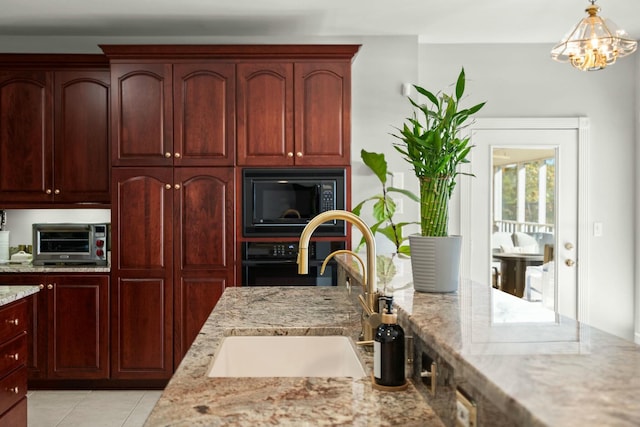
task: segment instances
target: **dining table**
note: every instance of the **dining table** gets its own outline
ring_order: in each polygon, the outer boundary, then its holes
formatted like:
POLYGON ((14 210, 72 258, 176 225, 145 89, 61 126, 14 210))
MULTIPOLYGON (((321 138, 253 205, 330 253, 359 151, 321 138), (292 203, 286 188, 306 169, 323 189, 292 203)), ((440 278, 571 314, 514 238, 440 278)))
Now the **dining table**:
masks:
POLYGON ((524 297, 526 281, 526 271, 528 266, 538 266, 543 264, 544 258, 543 254, 525 253, 493 253, 493 258, 500 261, 500 277, 499 288, 503 291, 521 298, 524 297))

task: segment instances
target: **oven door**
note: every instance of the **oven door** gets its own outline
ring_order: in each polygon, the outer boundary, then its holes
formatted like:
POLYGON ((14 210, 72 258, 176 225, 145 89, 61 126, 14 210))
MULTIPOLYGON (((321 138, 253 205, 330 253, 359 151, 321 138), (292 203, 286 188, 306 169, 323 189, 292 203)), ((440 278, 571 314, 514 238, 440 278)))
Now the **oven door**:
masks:
POLYGON ((335 263, 329 262, 326 267, 323 275, 320 275, 320 271, 322 262, 312 261, 309 264, 309 274, 305 275, 298 274, 298 264, 294 261, 285 261, 281 260, 265 261, 266 260, 257 261, 245 260, 243 263, 243 286, 334 286, 337 281, 337 267, 335 263))

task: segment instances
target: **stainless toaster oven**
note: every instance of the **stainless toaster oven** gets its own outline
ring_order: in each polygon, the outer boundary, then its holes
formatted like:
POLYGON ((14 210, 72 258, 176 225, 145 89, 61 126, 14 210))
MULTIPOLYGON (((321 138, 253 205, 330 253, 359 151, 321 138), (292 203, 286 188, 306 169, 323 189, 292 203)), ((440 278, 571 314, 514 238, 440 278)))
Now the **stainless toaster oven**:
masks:
POLYGON ((84 265, 107 266, 108 224, 44 223, 46 224, 33 224, 33 265, 59 265, 80 264, 84 265))

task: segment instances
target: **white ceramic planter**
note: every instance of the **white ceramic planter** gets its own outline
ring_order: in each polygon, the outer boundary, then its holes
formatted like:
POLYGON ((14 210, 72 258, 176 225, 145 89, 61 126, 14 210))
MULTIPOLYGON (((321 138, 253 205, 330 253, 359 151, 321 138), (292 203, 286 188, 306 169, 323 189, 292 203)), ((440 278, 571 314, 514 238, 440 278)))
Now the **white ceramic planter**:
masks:
POLYGON ((411 261, 414 289, 419 292, 445 293, 458 291, 460 275, 460 263, 462 236, 428 237, 417 235, 410 235, 411 261))

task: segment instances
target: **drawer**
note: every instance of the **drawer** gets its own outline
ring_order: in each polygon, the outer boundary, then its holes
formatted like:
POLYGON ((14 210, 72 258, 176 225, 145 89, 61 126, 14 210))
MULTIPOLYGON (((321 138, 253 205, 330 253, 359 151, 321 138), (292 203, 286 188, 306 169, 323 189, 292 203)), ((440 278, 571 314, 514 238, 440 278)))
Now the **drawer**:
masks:
POLYGON ((25 366, 23 366, 12 373, 0 381, 0 413, 3 413, 20 401, 24 397, 26 396, 27 386, 27 370, 25 366))
POLYGON ((18 403, 0 417, 0 427, 8 426, 15 427, 27 427, 27 398, 23 397, 18 403))
POLYGON ((27 324, 27 302, 23 299, 22 299, 0 308, 0 344, 26 330, 27 324))
POLYGON ((27 336, 25 331, 22 334, 8 342, 0 346, 0 379, 19 366, 26 364, 27 356, 27 336))

